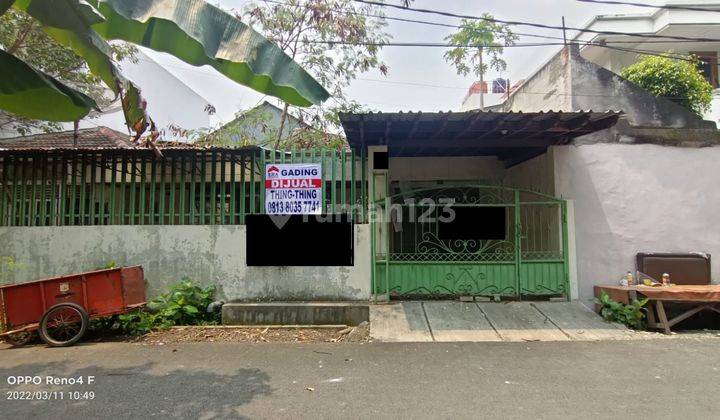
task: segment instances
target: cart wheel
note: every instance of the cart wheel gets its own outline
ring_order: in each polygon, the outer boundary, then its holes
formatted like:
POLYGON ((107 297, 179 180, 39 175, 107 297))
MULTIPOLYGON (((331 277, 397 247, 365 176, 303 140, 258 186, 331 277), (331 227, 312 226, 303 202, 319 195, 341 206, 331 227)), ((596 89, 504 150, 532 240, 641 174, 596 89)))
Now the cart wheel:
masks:
POLYGON ((8 335, 3 337, 5 341, 14 347, 20 347, 25 345, 32 340, 34 335, 32 331, 25 331, 17 333, 8 335))
POLYGON ((39 334, 42 340, 51 346, 58 347, 70 346, 74 344, 82 338, 86 331, 89 323, 89 318, 87 312, 79 305, 72 303, 61 303, 53 306, 45 312, 40 321, 39 334))

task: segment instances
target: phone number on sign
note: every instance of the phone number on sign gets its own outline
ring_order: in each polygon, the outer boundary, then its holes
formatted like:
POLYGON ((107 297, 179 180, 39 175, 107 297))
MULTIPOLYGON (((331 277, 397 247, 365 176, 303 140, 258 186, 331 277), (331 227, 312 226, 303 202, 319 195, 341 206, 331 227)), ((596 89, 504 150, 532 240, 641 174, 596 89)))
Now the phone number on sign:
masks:
POLYGON ((87 391, 83 392, 79 391, 6 391, 6 400, 95 400, 95 393, 92 391, 87 391))

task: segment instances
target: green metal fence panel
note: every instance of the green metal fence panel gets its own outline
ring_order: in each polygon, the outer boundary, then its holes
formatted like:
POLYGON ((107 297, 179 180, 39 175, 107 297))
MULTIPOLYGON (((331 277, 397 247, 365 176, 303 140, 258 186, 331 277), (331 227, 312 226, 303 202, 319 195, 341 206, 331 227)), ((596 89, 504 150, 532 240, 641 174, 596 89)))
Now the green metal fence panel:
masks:
POLYGON ((99 208, 99 219, 98 224, 103 225, 107 224, 105 218, 105 211, 106 205, 105 200, 107 163, 107 156, 103 155, 102 154, 101 158, 99 186, 98 190, 99 208))
POLYGON ((236 167, 237 163, 234 157, 231 156, 230 161, 230 220, 230 224, 236 224, 237 222, 236 217, 237 213, 236 204, 236 167))
POLYGON ((221 152, 220 155, 220 184, 219 193, 220 197, 219 202, 219 210, 220 224, 222 225, 226 224, 225 215, 226 217, 226 202, 227 198, 225 188, 226 190, 226 171, 227 167, 226 163, 225 154, 221 152))
POLYGON ((210 184, 210 193, 209 197, 210 213, 210 225, 217 224, 218 203, 217 202, 218 198, 217 191, 217 155, 211 151, 211 159, 210 184))
POLYGON ((149 171, 150 171, 149 180, 149 186, 148 219, 148 224, 155 224, 158 218, 157 213, 158 208, 157 205, 157 201, 156 190, 158 181, 157 178, 157 170, 158 164, 157 159, 151 159, 149 171))
POLYGON ((176 159, 168 157, 168 163, 170 167, 170 181, 169 210, 169 224, 177 224, 176 217, 176 192, 177 188, 176 169, 176 159))
POLYGON ((39 190, 40 188, 39 205, 39 218, 37 226, 46 226, 47 208, 46 206, 48 197, 47 197, 48 171, 48 165, 49 163, 47 155, 45 155, 40 158, 40 164, 41 166, 40 171, 39 190))
POLYGON ((200 164, 200 188, 199 192, 200 198, 199 210, 200 214, 200 221, 201 222, 197 223, 202 225, 207 224, 205 216, 206 214, 206 178, 207 174, 206 169, 206 158, 203 154, 200 164))
POLYGON ((246 206, 247 202, 246 197, 246 175, 247 169, 245 156, 241 155, 240 158, 240 215, 240 224, 245 224, 245 216, 248 212, 248 208, 246 206))
POLYGON ((31 158, 30 176, 28 180, 29 188, 28 186, 29 191, 27 205, 28 209, 27 216, 27 226, 34 226, 37 224, 35 219, 36 213, 37 176, 40 169, 39 167, 41 163, 39 164, 37 155, 31 158))
POLYGON ((0 175, 0 226, 104 225, 137 224, 244 224, 246 214, 261 214, 265 212, 265 163, 322 163, 322 210, 327 213, 348 212, 358 224, 365 220, 366 204, 366 165, 364 153, 319 149, 283 151, 252 150, 237 151, 230 149, 214 150, 170 151, 163 157, 154 156, 149 150, 139 151, 131 149, 114 151, 3 154, 0 158, 3 166, 0 175))
POLYGON ((88 161, 88 168, 89 176, 88 185, 89 189, 88 198, 88 225, 96 225, 96 213, 97 175, 98 170, 97 159, 97 155, 90 155, 88 161))
POLYGON ((180 189, 179 193, 180 201, 180 218, 178 222, 179 224, 183 225, 187 223, 186 215, 185 210, 186 209, 185 205, 187 185, 186 183, 185 174, 187 170, 187 163, 184 156, 180 156, 180 189))
POLYGON ((196 183, 198 170, 197 161, 197 154, 193 153, 191 157, 190 168, 190 180, 189 203, 189 224, 198 224, 196 218, 196 189, 197 185, 196 183))
POLYGON ((133 225, 137 223, 136 219, 137 205, 137 176, 138 168, 137 161, 138 159, 134 154, 131 158, 131 165, 130 169, 131 173, 130 190, 129 205, 130 203, 129 212, 129 224, 133 225))

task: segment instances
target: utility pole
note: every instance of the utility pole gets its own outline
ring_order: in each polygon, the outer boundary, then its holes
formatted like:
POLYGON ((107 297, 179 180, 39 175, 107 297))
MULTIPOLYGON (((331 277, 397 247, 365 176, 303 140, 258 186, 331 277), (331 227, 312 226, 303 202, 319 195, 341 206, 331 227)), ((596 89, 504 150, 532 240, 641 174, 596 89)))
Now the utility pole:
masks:
POLYGON ((481 46, 479 49, 479 70, 480 92, 480 111, 484 111, 484 89, 483 66, 483 49, 481 46))
POLYGON ((563 36, 564 46, 567 46, 566 29, 565 22, 565 18, 566 17, 562 16, 562 28, 563 36))

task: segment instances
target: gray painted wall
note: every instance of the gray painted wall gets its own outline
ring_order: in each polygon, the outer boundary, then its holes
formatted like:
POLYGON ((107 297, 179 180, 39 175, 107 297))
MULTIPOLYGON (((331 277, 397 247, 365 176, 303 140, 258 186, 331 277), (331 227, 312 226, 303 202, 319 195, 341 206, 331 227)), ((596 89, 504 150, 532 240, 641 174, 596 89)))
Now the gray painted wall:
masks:
POLYGON ((597 144, 592 145, 554 147, 556 193, 574 201, 575 233, 579 290, 580 298, 591 298, 594 284, 617 282, 624 273, 635 268, 634 258, 637 252, 709 252, 713 257, 712 269, 714 281, 720 280, 720 198, 716 185, 720 177, 720 146, 697 149, 647 145, 597 144))
POLYGON ((355 225, 355 265, 348 267, 247 267, 245 261, 245 226, 84 226, 62 227, 20 227, 0 228, 0 257, 12 257, 14 269, 1 262, 0 282, 9 283, 27 281, 45 277, 102 268, 111 260, 120 265, 143 265, 151 296, 163 291, 167 286, 187 276, 199 283, 218 285, 221 297, 227 300, 366 300, 370 298, 370 250, 368 225, 355 225))
POLYGON ((502 104, 498 106, 498 110, 518 112, 543 111, 570 111, 572 106, 570 96, 572 89, 568 50, 564 48, 533 74, 502 104))

